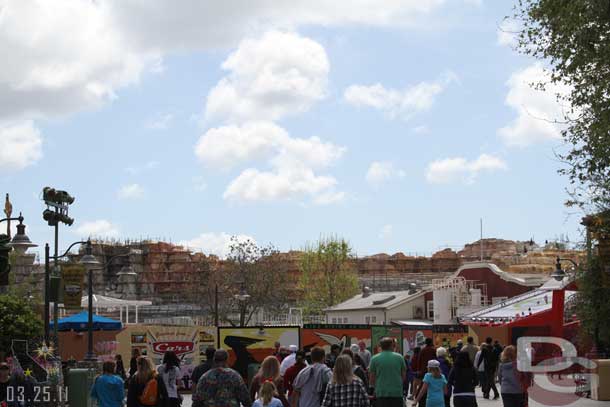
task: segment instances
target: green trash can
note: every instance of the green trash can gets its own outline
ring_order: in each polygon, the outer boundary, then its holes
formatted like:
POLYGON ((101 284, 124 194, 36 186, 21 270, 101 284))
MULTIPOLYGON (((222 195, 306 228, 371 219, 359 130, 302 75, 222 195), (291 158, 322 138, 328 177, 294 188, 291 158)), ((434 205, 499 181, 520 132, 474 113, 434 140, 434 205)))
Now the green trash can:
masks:
POLYGON ((71 368, 68 373, 68 401, 70 407, 92 407, 93 405, 91 398, 89 397, 91 388, 96 375, 94 369, 78 368, 71 368))

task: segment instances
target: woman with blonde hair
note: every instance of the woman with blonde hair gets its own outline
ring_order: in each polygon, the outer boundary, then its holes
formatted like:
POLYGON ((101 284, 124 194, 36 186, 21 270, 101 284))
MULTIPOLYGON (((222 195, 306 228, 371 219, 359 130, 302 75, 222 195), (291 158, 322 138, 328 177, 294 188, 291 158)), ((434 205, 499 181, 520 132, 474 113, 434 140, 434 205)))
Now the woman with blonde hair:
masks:
POLYGON ((262 362, 259 370, 253 379, 250 388, 250 393, 251 399, 256 400, 258 393, 259 397, 263 382, 271 381, 275 385, 277 398, 281 401, 283 407, 290 407, 285 394, 286 393, 283 379, 280 374, 280 364, 276 356, 268 356, 262 362))
POLYGON ((331 382, 327 385, 325 395, 322 403, 322 407, 329 407, 333 406, 340 407, 370 407, 368 395, 362 381, 354 375, 352 358, 349 355, 343 354, 336 359, 331 382))
POLYGON ((157 373, 151 360, 144 356, 140 356, 137 360, 137 371, 129 382, 127 402, 127 407, 141 407, 145 406, 164 407, 168 407, 168 397, 167 390, 163 381, 157 373))
POLYGON ((500 364, 498 372, 498 376, 501 388, 501 395, 504 407, 522 407, 527 405, 528 394, 527 393, 527 387, 522 379, 522 375, 517 371, 516 350, 514 346, 508 345, 503 351, 500 357, 500 364))
MULTIPOLYGON (((265 380, 262 384, 259 389, 259 398, 253 403, 252 407, 282 407, 283 405, 279 399, 275 397, 277 394, 277 389, 274 383, 270 380, 265 380)), ((273 357, 277 359, 274 355, 273 357)))

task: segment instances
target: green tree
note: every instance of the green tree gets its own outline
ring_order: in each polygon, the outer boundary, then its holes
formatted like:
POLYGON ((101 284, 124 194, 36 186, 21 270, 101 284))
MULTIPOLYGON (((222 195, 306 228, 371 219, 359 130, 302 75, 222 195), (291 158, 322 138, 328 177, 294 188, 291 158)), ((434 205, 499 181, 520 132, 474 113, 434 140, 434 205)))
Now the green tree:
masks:
POLYGON ((358 292, 358 281, 353 252, 348 242, 341 238, 331 237, 320 239, 316 244, 308 245, 304 248, 300 263, 301 278, 299 284, 301 295, 300 303, 306 315, 320 315, 323 309, 337 304, 350 298, 358 292))
POLYGON ((0 354, 4 353, 5 355, 10 353, 12 341, 16 339, 23 340, 30 340, 42 336, 43 328, 43 323, 40 317, 34 310, 31 302, 25 297, 12 294, 0 295, 0 354))
POLYGON ((557 154, 567 165, 559 172, 568 176, 570 184, 568 191, 572 196, 567 205, 577 205, 587 211, 593 212, 610 207, 610 63, 610 0, 518 0, 514 17, 516 21, 522 27, 518 34, 517 50, 524 54, 543 60, 549 72, 549 82, 532 84, 542 89, 550 83, 564 87, 568 92, 557 97, 565 108, 565 124, 562 135, 568 146, 568 150, 557 154))

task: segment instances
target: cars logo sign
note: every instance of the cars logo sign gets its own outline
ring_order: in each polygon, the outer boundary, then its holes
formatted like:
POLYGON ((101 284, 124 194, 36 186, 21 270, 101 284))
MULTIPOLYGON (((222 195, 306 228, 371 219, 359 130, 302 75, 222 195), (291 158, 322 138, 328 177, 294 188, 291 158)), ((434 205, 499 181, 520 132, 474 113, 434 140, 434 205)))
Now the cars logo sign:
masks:
POLYGON ((160 342, 155 342, 152 344, 153 352, 158 354, 162 354, 168 351, 172 351, 178 356, 185 354, 190 353, 194 350, 194 342, 182 341, 164 341, 160 342))

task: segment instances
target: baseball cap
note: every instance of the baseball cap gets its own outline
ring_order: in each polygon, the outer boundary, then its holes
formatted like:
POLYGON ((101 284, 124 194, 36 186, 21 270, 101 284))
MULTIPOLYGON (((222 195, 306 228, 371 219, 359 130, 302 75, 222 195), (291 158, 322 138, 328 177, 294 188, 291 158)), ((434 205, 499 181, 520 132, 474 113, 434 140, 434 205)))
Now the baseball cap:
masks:
POLYGON ((357 344, 353 344, 350 346, 350 350, 354 353, 360 352, 359 351, 359 346, 357 344))
POLYGON ((299 349, 298 348, 296 345, 290 345, 289 348, 290 351, 294 353, 295 352, 299 349))
POLYGON ((429 360, 428 363, 427 367, 430 368, 438 368, 440 367, 440 363, 436 360, 429 360))

